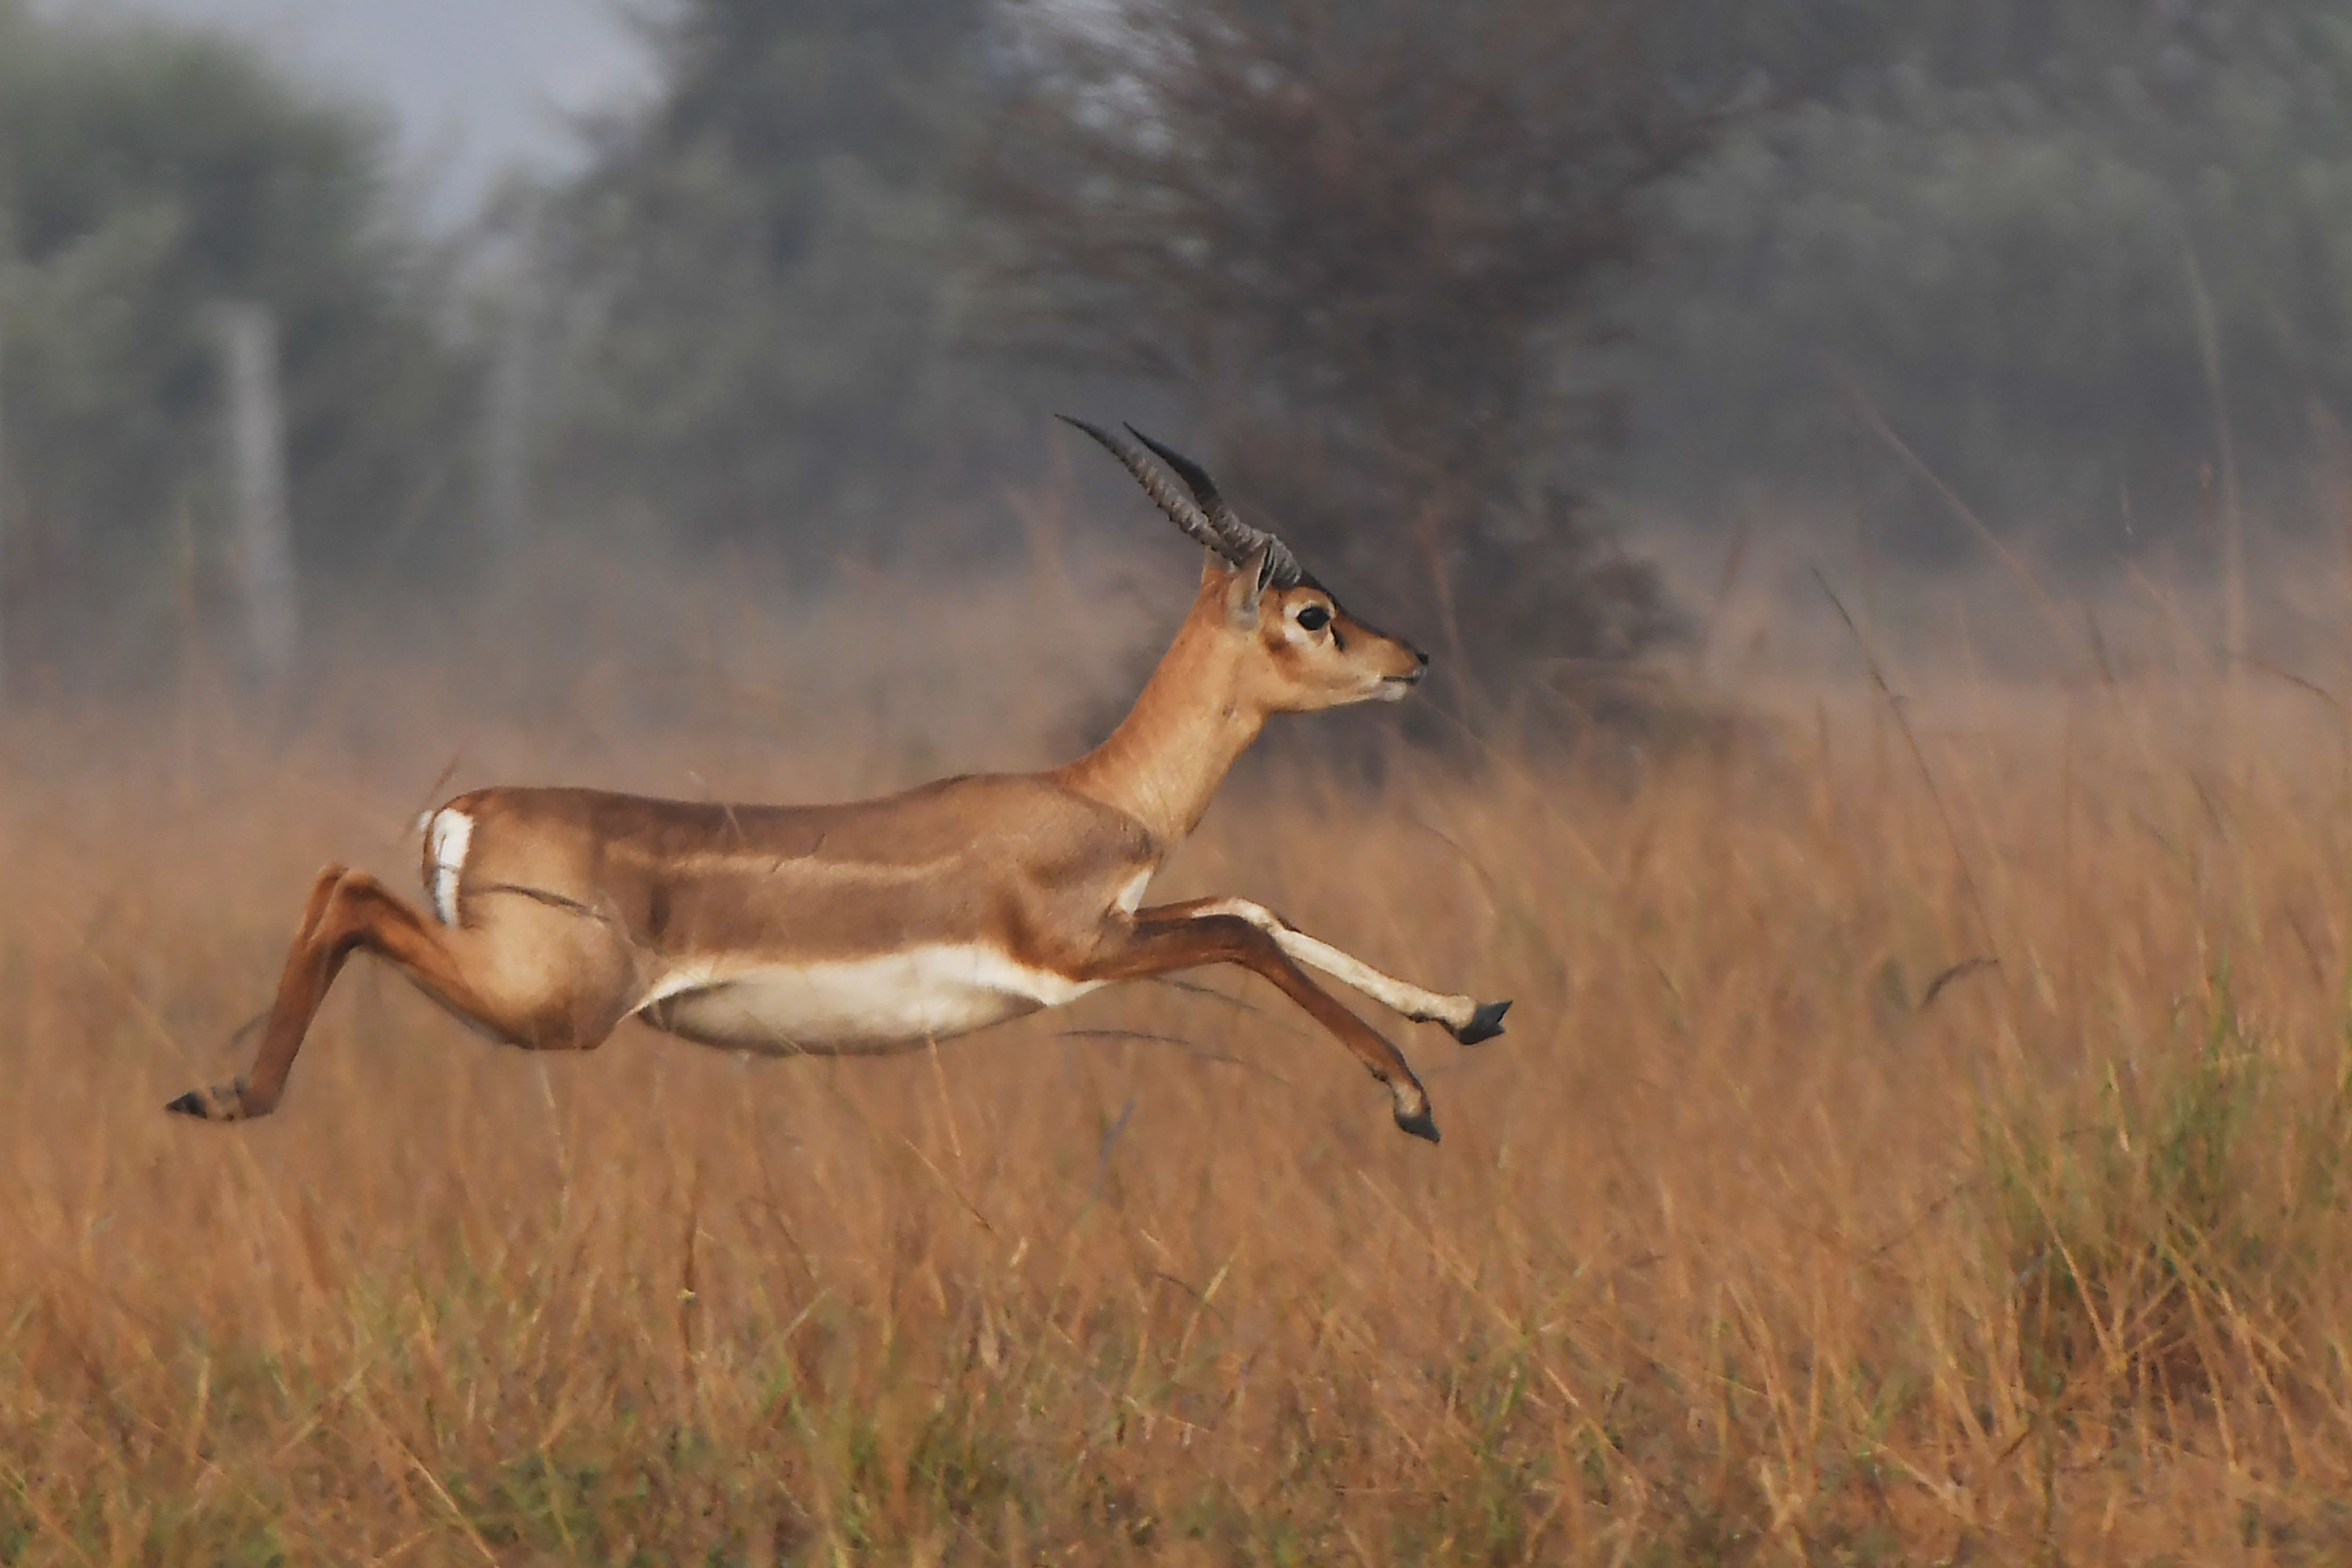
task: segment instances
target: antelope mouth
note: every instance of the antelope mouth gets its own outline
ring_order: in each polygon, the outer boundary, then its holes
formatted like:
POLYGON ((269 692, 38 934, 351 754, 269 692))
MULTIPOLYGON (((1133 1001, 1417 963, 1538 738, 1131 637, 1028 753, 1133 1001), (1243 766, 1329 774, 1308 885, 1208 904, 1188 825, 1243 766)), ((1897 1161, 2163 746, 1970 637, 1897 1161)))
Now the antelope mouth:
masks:
POLYGON ((1420 684, 1428 671, 1430 661, 1428 653, 1403 643, 1401 650, 1413 657, 1413 667, 1402 673, 1383 676, 1383 694, 1392 698, 1401 697, 1406 690, 1420 684))

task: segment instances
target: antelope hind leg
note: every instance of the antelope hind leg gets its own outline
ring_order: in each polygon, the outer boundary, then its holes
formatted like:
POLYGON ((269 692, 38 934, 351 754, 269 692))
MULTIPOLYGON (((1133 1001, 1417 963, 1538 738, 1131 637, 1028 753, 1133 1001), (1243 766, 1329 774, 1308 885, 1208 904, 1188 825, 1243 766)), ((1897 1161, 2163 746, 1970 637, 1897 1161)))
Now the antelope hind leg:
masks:
POLYGON ((166 1110, 204 1120, 232 1121, 265 1116, 276 1108, 308 1030, 333 981, 352 952, 364 948, 387 961, 434 1000, 498 1040, 530 1049, 585 1050, 602 1042, 622 1015, 625 978, 593 985, 602 965, 532 967, 519 977, 500 972, 500 952, 523 936, 555 937, 555 950, 575 959, 590 955, 563 940, 583 916, 530 907, 503 915, 508 941, 487 930, 446 929, 429 924, 371 874, 333 865, 320 873, 286 962, 260 1045, 249 1073, 229 1083, 189 1092, 168 1103, 166 1110))
MULTIPOLYGON (((316 877, 281 975, 278 998, 266 1020, 264 1042, 275 1030, 287 991, 296 979, 298 963, 310 963, 310 955, 321 922, 347 870, 343 866, 329 865, 316 877)), ((247 1110, 245 1077, 225 1083, 190 1091, 167 1103, 166 1111, 204 1120, 234 1121, 268 1113, 247 1110)))

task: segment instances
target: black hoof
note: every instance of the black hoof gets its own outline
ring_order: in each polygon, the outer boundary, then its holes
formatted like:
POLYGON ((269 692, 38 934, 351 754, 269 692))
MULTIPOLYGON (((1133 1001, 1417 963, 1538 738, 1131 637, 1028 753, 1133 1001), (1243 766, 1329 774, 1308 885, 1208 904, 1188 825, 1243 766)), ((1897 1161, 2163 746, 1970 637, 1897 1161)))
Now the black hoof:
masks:
POLYGON ((1501 1019, 1512 1005, 1509 999, 1478 1005, 1467 1025, 1453 1031, 1459 1043, 1466 1045, 1480 1043, 1504 1033, 1501 1019))
POLYGON ((227 1121, 242 1119, 241 1090, 236 1084, 222 1088, 193 1090, 169 1102, 165 1108, 167 1112, 209 1121, 227 1121))
POLYGON ((1409 1115, 1401 1110, 1395 1113, 1396 1124, 1405 1133, 1435 1145, 1441 1142, 1441 1134, 1426 1104, 1419 1111, 1409 1115))

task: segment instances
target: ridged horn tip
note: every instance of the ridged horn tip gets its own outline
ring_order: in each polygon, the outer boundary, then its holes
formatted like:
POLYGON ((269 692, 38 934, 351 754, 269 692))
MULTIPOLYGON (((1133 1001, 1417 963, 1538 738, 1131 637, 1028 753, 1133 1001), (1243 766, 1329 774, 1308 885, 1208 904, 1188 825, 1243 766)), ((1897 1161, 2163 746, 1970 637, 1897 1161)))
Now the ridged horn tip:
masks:
POLYGON ((1276 535, 1243 521, 1221 494, 1213 479, 1201 465, 1130 425, 1125 430, 1171 467, 1193 493, 1204 514, 1208 527, 1223 541, 1223 555, 1239 566, 1263 548, 1268 553, 1269 579, 1276 586, 1291 587, 1302 580, 1305 573, 1286 546, 1276 535))
POLYGON ((1200 464, 1150 436, 1129 423, 1123 425, 1128 433, 1167 464, 1184 482, 1205 508, 1213 509, 1223 499, 1213 479, 1200 464))
POLYGON ((1057 413, 1055 417, 1089 435, 1121 463, 1164 514, 1190 538, 1219 556, 1237 564, 1230 544, 1196 503, 1162 472, 1142 448, 1074 416, 1057 413))

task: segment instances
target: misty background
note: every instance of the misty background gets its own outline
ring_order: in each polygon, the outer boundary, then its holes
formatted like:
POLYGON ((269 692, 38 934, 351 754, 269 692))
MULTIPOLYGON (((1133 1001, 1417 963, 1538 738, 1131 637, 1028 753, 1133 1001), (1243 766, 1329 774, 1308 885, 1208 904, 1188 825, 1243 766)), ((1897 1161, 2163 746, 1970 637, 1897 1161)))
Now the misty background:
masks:
POLYGON ((1178 552, 1121 475, 1051 423, 1054 410, 1136 422, 1206 461, 1247 515, 1276 528, 1349 601, 1466 671, 1457 705, 1571 684, 1689 636, 1696 609, 1653 561, 1696 540, 1727 559, 1757 531, 1811 532, 1874 559, 1933 571, 2008 549, 2065 579, 2237 572, 2248 520, 2286 538, 2341 530, 2352 376, 2352 16, 2320 0, 1772 0, 1744 5, 1606 0, 647 0, 361 5, 310 0, 0 1, 0 700, 161 684, 200 655, 285 684, 351 632, 499 619, 564 570, 719 576, 804 600, 860 573, 937 585, 1034 568, 1047 495, 1076 496, 1055 549, 1178 552))

